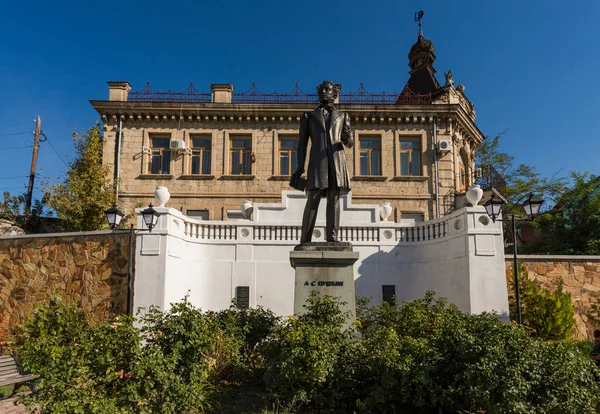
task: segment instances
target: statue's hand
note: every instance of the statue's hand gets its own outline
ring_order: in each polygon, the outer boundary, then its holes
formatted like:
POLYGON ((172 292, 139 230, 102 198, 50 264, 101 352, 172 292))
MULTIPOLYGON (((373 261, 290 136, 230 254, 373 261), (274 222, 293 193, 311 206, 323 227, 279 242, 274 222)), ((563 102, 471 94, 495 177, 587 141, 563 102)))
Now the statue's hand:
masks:
POLYGON ((298 177, 302 175, 304 173, 304 169, 302 168, 298 168, 293 174, 294 176, 298 176, 298 177))

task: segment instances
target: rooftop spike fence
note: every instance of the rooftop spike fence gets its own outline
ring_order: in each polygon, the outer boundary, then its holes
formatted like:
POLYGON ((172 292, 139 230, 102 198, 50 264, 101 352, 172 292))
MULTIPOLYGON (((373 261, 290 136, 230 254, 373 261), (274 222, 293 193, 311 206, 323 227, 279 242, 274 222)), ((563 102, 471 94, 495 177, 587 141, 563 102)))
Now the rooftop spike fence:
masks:
MULTIPOLYGON (((385 92, 377 93, 370 93, 361 82, 357 91, 347 93, 341 92, 339 96, 339 104, 382 105, 420 105, 432 103, 431 94, 420 94, 414 93, 407 88, 403 93, 389 93, 385 92)), ((319 100, 317 93, 304 92, 297 83, 291 92, 283 93, 275 92, 269 93, 261 92, 254 82, 248 90, 232 94, 232 103, 243 104, 318 104, 319 100)), ((180 103, 211 103, 213 94, 198 91, 191 82, 187 89, 181 92, 171 91, 155 91, 149 83, 140 91, 128 92, 128 102, 157 102, 180 103)))
POLYGON ((162 102, 185 103, 210 103, 212 100, 212 94, 198 91, 191 82, 187 89, 181 92, 171 91, 172 90, 162 91, 157 91, 153 89, 149 81, 142 90, 128 93, 128 101, 135 102, 162 102))

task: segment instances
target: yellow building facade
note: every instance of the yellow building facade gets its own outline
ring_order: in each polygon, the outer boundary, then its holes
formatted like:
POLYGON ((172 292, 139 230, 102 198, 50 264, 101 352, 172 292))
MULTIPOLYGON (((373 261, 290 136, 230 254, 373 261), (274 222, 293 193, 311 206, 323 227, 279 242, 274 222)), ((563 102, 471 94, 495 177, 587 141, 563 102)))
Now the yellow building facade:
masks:
MULTIPOLYGON (((300 118, 303 112, 312 111, 318 104, 317 93, 303 93, 298 87, 286 94, 262 93, 255 86, 239 94, 232 84, 212 84, 208 93, 199 92, 191 85, 185 92, 155 92, 149 85, 137 92, 132 92, 129 82, 108 82, 109 100, 91 100, 92 105, 101 116, 104 126, 103 164, 109 167, 113 179, 118 181, 117 202, 124 211, 152 202, 156 186, 166 186, 172 195, 168 205, 191 216, 214 220, 226 220, 235 216, 242 202, 280 202, 282 190, 289 190, 290 174, 296 169, 295 156, 300 118)), ((354 203, 375 204, 389 202, 393 208, 390 220, 407 222, 428 220, 448 214, 455 209, 456 196, 464 193, 473 180, 475 150, 484 137, 476 125, 474 107, 465 95, 463 85, 455 85, 449 72, 444 86, 438 83, 433 66, 435 58, 433 45, 420 34, 409 54, 410 77, 400 94, 368 93, 361 84, 356 92, 349 93, 341 86, 336 107, 350 115, 355 141, 354 148, 346 150, 354 203)))

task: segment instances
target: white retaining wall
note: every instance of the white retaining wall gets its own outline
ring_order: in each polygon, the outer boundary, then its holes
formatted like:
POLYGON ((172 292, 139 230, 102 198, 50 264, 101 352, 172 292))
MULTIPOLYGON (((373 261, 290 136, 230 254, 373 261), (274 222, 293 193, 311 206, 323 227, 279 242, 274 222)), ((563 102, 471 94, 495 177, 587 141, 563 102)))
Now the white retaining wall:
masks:
MULTIPOLYGON (((156 305, 165 308, 188 294, 193 304, 204 309, 217 310, 229 307, 237 286, 250 286, 250 306, 262 305, 281 315, 293 314, 294 271, 289 262, 289 252, 298 244, 305 194, 295 191, 283 191, 281 204, 254 204, 252 220, 206 221, 190 219, 173 208, 154 208, 161 214, 156 228, 151 232, 138 232, 134 292, 134 308, 156 305)), ((508 307, 501 223, 492 223, 482 206, 461 209, 441 219, 420 223, 411 227, 381 220, 378 205, 354 205, 350 194, 342 199, 341 228, 342 241, 350 241, 361 257, 355 265, 355 284, 357 296, 370 296, 375 304, 382 301, 382 285, 395 285, 397 299, 405 301, 422 297, 427 290, 431 290, 468 312, 497 311, 507 319, 508 307)), ((320 207, 313 241, 323 241, 326 199, 320 207)), ((138 229, 144 226, 138 214, 138 229)))

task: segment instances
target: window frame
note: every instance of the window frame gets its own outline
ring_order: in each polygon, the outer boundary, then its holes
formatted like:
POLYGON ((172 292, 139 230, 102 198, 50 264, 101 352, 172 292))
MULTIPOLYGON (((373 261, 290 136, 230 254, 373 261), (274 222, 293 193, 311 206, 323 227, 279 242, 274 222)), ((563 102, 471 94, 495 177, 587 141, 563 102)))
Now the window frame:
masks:
POLYGON ((291 176, 294 172, 292 157, 297 157, 297 144, 299 139, 297 135, 278 135, 277 140, 277 152, 276 156, 277 160, 277 166, 276 175, 281 176, 291 176), (288 152, 288 174, 282 174, 281 167, 281 152, 288 152), (282 140, 294 140, 296 143, 296 147, 292 148, 283 149, 281 145, 282 140))
POLYGON ((383 175, 382 143, 382 139, 381 135, 371 134, 361 134, 358 138, 358 168, 359 176, 364 177, 379 177, 383 175), (374 149, 368 148, 363 149, 361 146, 363 140, 377 140, 379 145, 378 144, 378 149, 374 149), (373 167, 372 162, 372 154, 374 153, 378 154, 379 168, 379 174, 372 174, 373 167), (363 174, 361 161, 361 157, 364 151, 367 153, 368 163, 367 162, 368 169, 367 174, 363 174))
POLYGON ((412 135, 406 135, 400 134, 398 140, 398 177, 423 177, 423 141, 422 136, 412 135), (418 142, 418 148, 414 149, 406 150, 402 149, 402 142, 407 140, 412 140, 418 142), (407 153, 409 158, 408 175, 402 174, 402 154, 407 153), (418 175, 413 174, 413 154, 415 154, 418 156, 419 164, 418 169, 420 170, 418 175))
POLYGON ((415 226, 421 223, 425 222, 425 213, 421 211, 400 211, 400 219, 399 221, 401 225, 406 226, 415 226), (412 223, 407 223, 408 220, 412 220, 412 223))
POLYGON ((382 297, 382 303, 385 302, 393 306, 397 303, 396 287, 395 283, 394 285, 381 285, 382 297), (390 290, 390 287, 392 291, 393 289, 393 293, 389 299, 390 300, 386 300, 386 290, 390 290))
POLYGON ((253 156, 253 138, 251 134, 246 135, 229 135, 228 140, 228 158, 227 175, 232 176, 251 176, 253 167, 252 165, 254 161, 252 160, 253 156), (240 160, 240 173, 233 173, 233 166, 232 162, 233 158, 233 151, 238 151, 240 156, 239 158, 240 160), (250 144, 249 148, 244 148, 236 149, 232 148, 233 140, 238 140, 240 139, 247 140, 250 144), (248 150, 250 158, 249 172, 244 174, 243 169, 243 158, 244 150, 248 150))
POLYGON ((148 136, 148 146, 150 153, 148 156, 148 161, 146 165, 146 173, 150 175, 164 175, 162 176, 172 175, 172 162, 171 151, 170 146, 172 141, 172 137, 170 133, 150 133, 148 136), (160 147, 153 147, 154 142, 152 141, 156 138, 161 139, 168 139, 168 147, 164 148, 160 147), (154 155, 155 150, 159 152, 159 161, 158 172, 152 172, 152 165, 155 154, 154 155), (163 172, 163 163, 164 158, 163 151, 169 151, 168 172, 163 172))
POLYGON ((457 168, 458 172, 457 177, 457 190, 459 193, 463 193, 467 191, 468 186, 467 167, 461 153, 463 151, 459 151, 457 155, 457 168))
POLYGON ((191 151, 189 158, 188 174, 195 176, 209 176, 212 174, 213 164, 212 160, 213 154, 213 140, 211 134, 189 134, 189 147, 191 151), (207 149, 203 147, 193 147, 194 139, 205 139, 209 141, 210 145, 209 149, 210 153, 208 160, 209 165, 209 169, 208 173, 202 173, 203 167, 203 152, 207 149), (192 169, 193 167, 193 159, 194 155, 193 152, 197 150, 199 151, 199 173, 193 173, 192 169))
POLYGON ((200 217, 200 219, 206 221, 210 220, 210 210, 208 209, 186 209, 186 215, 191 218, 195 219, 199 219, 197 218, 200 217), (189 213, 192 212, 199 212, 206 213, 206 218, 205 218, 200 215, 194 215, 190 216, 189 213))

